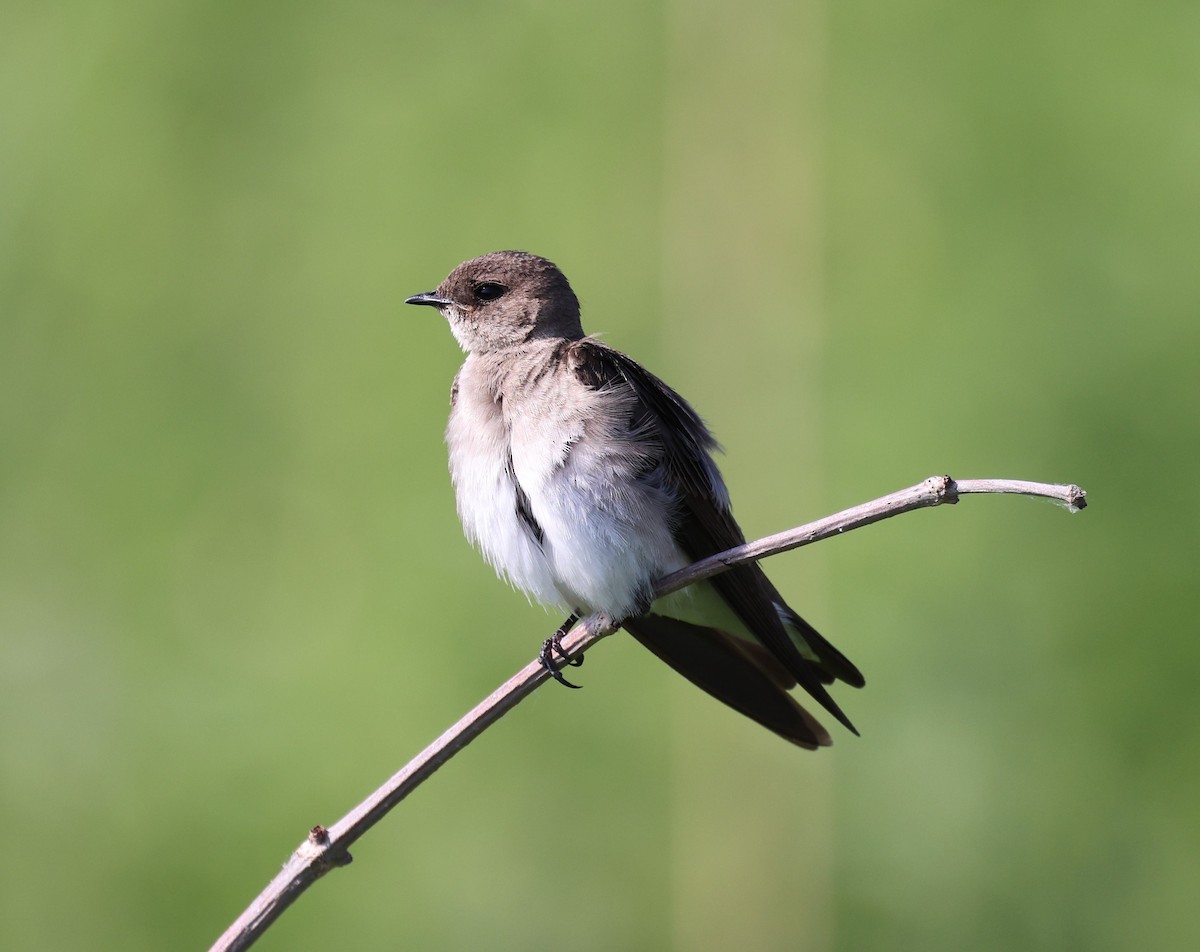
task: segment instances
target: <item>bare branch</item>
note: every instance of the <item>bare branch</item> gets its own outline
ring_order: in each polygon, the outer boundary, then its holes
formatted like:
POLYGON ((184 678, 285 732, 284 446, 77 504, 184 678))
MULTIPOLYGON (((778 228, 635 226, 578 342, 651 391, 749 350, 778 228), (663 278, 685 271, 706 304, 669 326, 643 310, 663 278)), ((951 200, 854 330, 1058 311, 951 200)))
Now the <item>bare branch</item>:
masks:
MULTIPOLYGON (((550 677, 545 667, 535 660, 509 679, 331 828, 315 827, 268 886, 212 946, 209 952, 231 952, 248 948, 291 903, 325 872, 352 861, 347 849, 434 772, 550 677)), ((961 495, 971 493, 1014 493, 1051 499, 1076 512, 1086 506, 1086 493, 1077 486, 994 479, 954 481, 950 476, 934 476, 912 487, 791 530, 751 542, 700 561, 661 579, 654 590, 659 597, 745 562, 756 561, 915 509, 957 503, 961 495)), ((601 612, 582 619, 562 642, 566 655, 576 657, 618 629, 619 624, 601 612)))

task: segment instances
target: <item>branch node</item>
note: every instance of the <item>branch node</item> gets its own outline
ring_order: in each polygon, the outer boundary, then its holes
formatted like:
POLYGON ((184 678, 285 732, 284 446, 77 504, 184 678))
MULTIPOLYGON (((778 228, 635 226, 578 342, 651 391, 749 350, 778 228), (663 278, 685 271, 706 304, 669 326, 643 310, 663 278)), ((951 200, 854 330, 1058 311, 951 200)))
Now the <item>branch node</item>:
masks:
POLYGON ((311 829, 308 835, 307 841, 314 845, 323 846, 329 844, 329 834, 326 828, 318 824, 311 829))
POLYGON ((958 503, 960 498, 957 483, 948 473, 944 475, 932 476, 925 481, 926 485, 935 496, 934 506, 943 504, 954 505, 958 503))
POLYGON ((333 846, 329 832, 325 827, 318 825, 312 828, 306 838, 293 853, 293 859, 310 867, 318 877, 331 869, 349 865, 354 858, 346 849, 333 846))

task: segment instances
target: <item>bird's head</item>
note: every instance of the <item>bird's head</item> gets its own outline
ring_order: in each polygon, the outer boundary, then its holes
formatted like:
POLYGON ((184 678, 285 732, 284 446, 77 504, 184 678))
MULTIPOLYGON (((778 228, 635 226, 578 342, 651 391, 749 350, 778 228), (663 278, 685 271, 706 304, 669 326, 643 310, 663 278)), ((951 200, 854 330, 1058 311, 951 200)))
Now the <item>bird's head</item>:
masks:
POLYGON ((464 350, 474 354, 512 349, 537 338, 578 339, 582 337, 579 303, 566 278, 552 262, 529 253, 517 251, 497 251, 459 264, 434 291, 414 295, 406 300, 407 304, 435 306, 446 318, 454 335, 464 350))

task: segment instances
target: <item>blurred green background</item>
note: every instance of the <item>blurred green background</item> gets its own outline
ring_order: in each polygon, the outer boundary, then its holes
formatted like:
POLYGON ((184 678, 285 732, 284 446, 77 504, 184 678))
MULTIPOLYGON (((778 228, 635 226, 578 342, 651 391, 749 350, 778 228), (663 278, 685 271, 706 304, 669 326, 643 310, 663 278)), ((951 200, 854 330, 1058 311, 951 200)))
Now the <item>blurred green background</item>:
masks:
POLYGON ((313 823, 333 821, 532 655, 556 621, 498 581, 460 536, 440 438, 459 352, 438 315, 401 306, 468 256, 511 246, 546 254, 564 267, 584 303, 586 327, 644 362, 691 398, 726 445, 725 473, 746 532, 763 535, 942 473, 1079 482, 1094 506, 1076 517, 1037 501, 990 497, 899 519, 768 563, 781 589, 867 673, 868 689, 838 696, 863 733, 816 755, 798 751, 704 697, 623 637, 591 654, 580 693, 544 688, 416 793, 266 935, 261 949, 1194 949, 1200 877, 1200 656, 1196 635, 1200 315, 1200 9, 1194 4, 709 3, 35 2, 7 3, 0 46, 0 792, 7 858, 0 872, 0 946, 6 949, 204 949, 262 887, 313 823))

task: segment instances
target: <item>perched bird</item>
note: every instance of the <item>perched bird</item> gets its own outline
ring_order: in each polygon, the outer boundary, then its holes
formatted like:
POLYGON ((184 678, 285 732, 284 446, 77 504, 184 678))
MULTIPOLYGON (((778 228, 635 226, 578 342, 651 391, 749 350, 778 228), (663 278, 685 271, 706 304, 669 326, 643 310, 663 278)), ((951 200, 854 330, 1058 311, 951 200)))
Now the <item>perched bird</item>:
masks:
MULTIPOLYGON (((499 573, 536 600, 572 613, 564 629, 579 615, 604 610, 653 653, 706 692, 797 745, 810 749, 831 744, 829 734, 788 692, 798 684, 849 730, 858 733, 824 687, 837 679, 859 688, 865 681, 855 666, 787 605, 757 563, 743 565, 656 601, 651 592, 658 577, 746 541, 732 514, 725 485, 710 455, 718 446, 701 419, 683 398, 628 356, 583 333, 578 301, 563 273, 549 260, 520 251, 501 251, 463 262, 433 291, 409 297, 405 303, 438 308, 467 356, 453 383, 447 440, 458 511, 467 535, 499 573)), ((551 652, 543 650, 543 661, 558 675, 551 652)))

